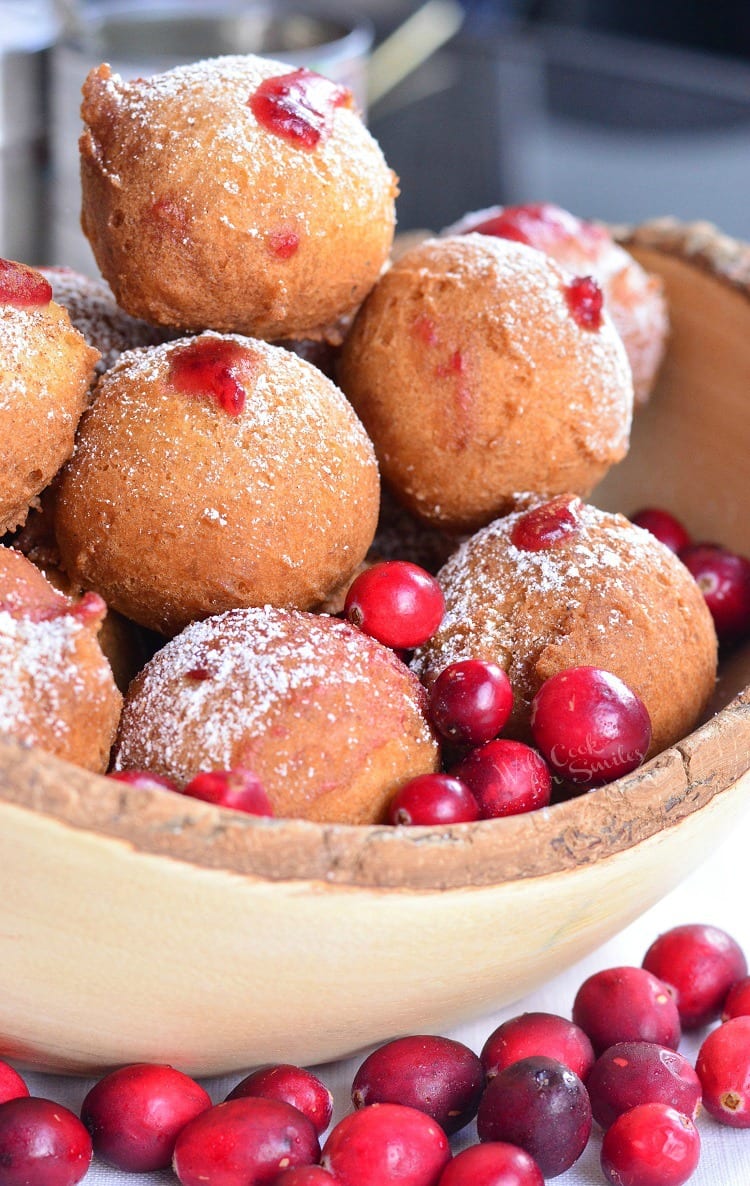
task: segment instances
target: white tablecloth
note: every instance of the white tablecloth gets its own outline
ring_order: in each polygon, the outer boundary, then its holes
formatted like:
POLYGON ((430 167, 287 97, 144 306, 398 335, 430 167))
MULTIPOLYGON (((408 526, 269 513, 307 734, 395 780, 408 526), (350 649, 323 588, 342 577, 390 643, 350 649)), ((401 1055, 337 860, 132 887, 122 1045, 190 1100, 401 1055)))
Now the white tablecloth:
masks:
MULTIPOLYGON (((694 922, 709 923, 722 927, 736 938, 750 958, 750 818, 740 823, 731 838, 676 890, 634 924, 583 961, 513 1007, 463 1026, 450 1034, 478 1052, 494 1027, 507 1017, 529 1010, 543 1010, 569 1015, 576 989, 589 974, 602 968, 623 964, 639 964, 649 944, 659 933, 675 925, 694 922)), ((698 1120, 702 1143, 701 1161, 690 1186, 750 1186, 750 1130, 734 1130, 717 1124, 704 1114, 698 1120)), ((54 1099, 77 1112, 93 1080, 27 1074, 31 1092, 54 1099)), ((150 1174, 127 1174, 94 1162, 84 1181, 86 1186, 151 1186, 177 1182, 169 1170, 150 1174)), ((604 1179, 599 1166, 601 1136, 596 1126, 590 1144, 577 1164, 555 1180, 562 1186, 602 1186, 604 1179)), ((316 1069, 334 1093, 336 1120, 350 1110, 349 1089, 361 1057, 316 1069)), ((242 1075, 205 1081, 205 1086, 216 1103, 221 1101, 242 1075)), ((686 1036, 680 1048, 693 1062, 703 1035, 686 1036)), ((475 1141, 476 1135, 473 1124, 463 1132, 455 1147, 475 1141)))

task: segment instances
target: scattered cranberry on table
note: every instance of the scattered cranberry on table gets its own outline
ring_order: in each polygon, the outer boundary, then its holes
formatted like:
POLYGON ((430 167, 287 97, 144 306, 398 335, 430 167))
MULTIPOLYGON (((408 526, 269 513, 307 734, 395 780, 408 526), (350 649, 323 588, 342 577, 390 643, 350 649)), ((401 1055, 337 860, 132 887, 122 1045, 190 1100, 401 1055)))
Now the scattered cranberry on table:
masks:
POLYGON ((544 1186, 544 1179, 539 1168, 531 1156, 519 1147, 503 1142, 490 1142, 483 1144, 471 1146, 458 1153, 448 1164, 439 1179, 438 1186, 544 1186))
POLYGON ((705 543, 689 545, 680 552, 680 558, 698 583, 712 616, 720 644, 731 645, 750 635, 750 560, 719 545, 705 543))
POLYGON ((400 1104, 383 1103, 365 1107, 346 1116, 332 1130, 322 1150, 321 1165, 332 1173, 338 1186, 437 1186, 442 1170, 452 1157, 447 1135, 438 1123, 421 1111, 400 1104))
POLYGON ((388 820, 393 825, 444 825, 476 821, 480 818, 479 806, 476 799, 465 783, 456 777, 445 774, 424 774, 416 777, 403 785, 391 799, 388 810, 388 820))
POLYGON ((410 562, 393 560, 376 564, 356 577, 349 589, 345 600, 344 614, 353 625, 382 643, 397 650, 409 650, 427 641, 435 632, 441 623, 445 609, 443 593, 436 579, 424 569, 410 562))
POLYGON ((718 1018, 727 995, 733 984, 747 974, 747 959, 734 939, 721 929, 710 925, 689 924, 673 928, 658 937, 650 946, 643 960, 643 967, 672 988, 683 1029, 698 1028, 718 1018))
POLYGON ((596 1061, 586 1082, 592 1105, 593 1118, 605 1130, 623 1113, 640 1104, 656 1102, 669 1104, 694 1120, 700 1109, 702 1092, 701 1083, 694 1069, 684 1056, 676 1051, 652 1042, 632 1041, 618 1043, 606 1049, 596 1061))
POLYGON ((588 1035, 597 1054, 618 1042, 627 1041, 650 1041, 674 1049, 678 1046, 681 1035, 680 1019, 676 1004, 667 986, 644 968, 620 966, 593 973, 580 987, 574 1001, 572 1013, 573 1019, 588 1035))
POLYGON ((430 689, 428 714, 433 725, 442 737, 455 744, 479 745, 495 738, 507 721, 513 708, 513 693, 507 673, 496 663, 475 659, 468 659, 451 664, 441 671, 430 689))
POLYGON ((550 770, 542 757, 532 748, 518 741, 497 739, 473 750, 451 770, 451 774, 458 778, 468 786, 479 806, 480 818, 487 819, 532 811, 548 805, 551 797, 552 781, 550 770))
POLYGON ((0 1105, 0 1181, 3 1186, 75 1186, 86 1174, 92 1158, 92 1143, 88 1132, 78 1117, 67 1109, 48 1099, 26 1096, 12 1099, 0 1105))
POLYGON ((308 1070, 291 1064, 275 1064, 257 1070, 241 1080, 227 1096, 227 1100, 257 1096, 280 1100, 296 1108, 308 1118, 319 1136, 327 1129, 333 1115, 333 1098, 331 1093, 318 1077, 308 1070))
POLYGON ((221 806, 260 816, 273 816, 273 807, 258 777, 251 771, 242 767, 235 767, 228 770, 218 770, 198 773, 184 788, 183 794, 221 806))
POLYGON ((29 1096, 29 1090, 23 1078, 15 1069, 5 1062, 0 1061, 0 1104, 12 1099, 29 1096))
POLYGON ((619 1116, 605 1134, 601 1152, 601 1165, 606 1178, 613 1186, 682 1186, 692 1175, 698 1164, 700 1156, 700 1140, 698 1132, 691 1119, 664 1103, 644 1103, 619 1116))
POLYGON ((647 507, 637 512, 630 518, 633 524, 646 530, 672 551, 676 554, 692 543, 690 535, 682 522, 669 512, 661 508, 647 507))
POLYGON ((535 1055, 543 1055, 554 1059, 568 1067, 585 1083, 595 1060, 593 1048, 587 1035, 574 1023, 560 1016, 544 1012, 530 1012, 519 1015, 504 1022, 491 1033, 485 1042, 480 1055, 486 1076, 489 1080, 506 1067, 521 1059, 535 1055))
POLYGON ((696 1063, 696 1071, 701 1082, 704 1107, 717 1121, 731 1127, 750 1128, 750 1017, 740 1016, 723 1023, 706 1037, 700 1049, 696 1063))

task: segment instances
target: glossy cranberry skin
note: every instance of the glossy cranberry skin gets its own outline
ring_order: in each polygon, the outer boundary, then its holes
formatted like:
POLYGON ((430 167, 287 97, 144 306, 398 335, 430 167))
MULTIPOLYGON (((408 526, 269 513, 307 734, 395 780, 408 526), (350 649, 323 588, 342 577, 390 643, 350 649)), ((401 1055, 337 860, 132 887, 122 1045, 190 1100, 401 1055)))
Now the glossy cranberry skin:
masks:
POLYGON ((651 724, 647 709, 638 696, 618 677, 607 671, 588 665, 565 670, 547 679, 532 700, 530 723, 535 743, 555 773, 574 784, 590 787, 602 785, 629 773, 643 762, 651 741, 651 724))
POLYGON ((700 1154, 700 1137, 692 1121, 664 1103, 644 1103, 622 1114, 605 1133, 601 1153, 601 1166, 606 1179, 614 1186, 682 1186, 691 1176, 698 1165, 700 1154))
POLYGON ((585 1082, 595 1060, 593 1048, 587 1035, 574 1023, 560 1016, 543 1012, 529 1012, 510 1019, 498 1026, 487 1038, 480 1056, 487 1079, 491 1078, 506 1067, 521 1059, 537 1055, 543 1055, 552 1058, 566 1066, 585 1082))
POLYGON ((520 1148, 504 1142, 489 1142, 484 1144, 471 1146, 458 1153, 446 1167, 439 1180, 438 1186, 545 1186, 541 1171, 529 1154, 520 1148))
POLYGON ((389 805, 388 818, 391 825, 425 825, 450 824, 475 821, 479 819, 479 806, 469 788, 458 778, 445 774, 424 774, 416 777, 405 784, 395 793, 389 805))
POLYGON ((148 791, 156 789, 164 789, 178 792, 179 788, 173 781, 164 776, 158 775, 148 771, 132 769, 132 770, 113 771, 107 777, 133 786, 138 789, 148 791))
POLYGON ((335 1180, 322 1166, 310 1165, 285 1170, 277 1177, 273 1179, 273 1186, 334 1186, 335 1180))
POLYGON ((89 1167, 92 1156, 91 1138, 81 1121, 69 1110, 48 1099, 27 1096, 12 1099, 0 1105, 0 1181, 3 1186, 73 1186, 83 1178, 89 1167))
POLYGON ((574 1022, 587 1033, 597 1054, 618 1042, 629 1041, 649 1041, 674 1049, 678 1046, 681 1035, 679 1015, 676 1004, 667 986, 646 970, 638 967, 622 966, 596 972, 582 984, 574 1000, 572 1015, 574 1022))
POLYGON ((637 1041, 617 1043, 603 1052, 596 1061, 586 1082, 591 1101, 594 1118, 605 1130, 624 1112, 640 1104, 656 1102, 668 1104, 694 1120, 700 1108, 702 1090, 699 1078, 690 1063, 676 1051, 654 1043, 637 1041))
POLYGON ((750 1016, 739 1016, 724 1023, 710 1033, 701 1046, 696 1063, 696 1070, 702 1086, 704 1108, 719 1122, 731 1127, 750 1128, 750 1016))
POLYGON ((649 507, 640 510, 632 516, 631 521, 634 525, 646 530, 667 547, 671 551, 676 554, 691 544, 691 537, 682 523, 668 511, 659 508, 649 507))
POLYGON ((23 1078, 7 1063, 0 1061, 0 1104, 12 1099, 29 1096, 29 1090, 23 1078))
POLYGON ((257 1097, 248 1097, 229 1101, 215 1106, 188 1123, 176 1140, 172 1167, 182 1186, 271 1186, 283 1169, 318 1162, 319 1145, 316 1133, 309 1120, 294 1108, 282 1101, 257 1097))
POLYGON ((721 1014, 721 1020, 726 1021, 739 1016, 750 1016, 750 976, 746 976, 734 983, 730 989, 725 999, 721 1014))
POLYGON ((692 574, 699 586, 711 613, 719 642, 723 644, 734 644, 750 634, 750 560, 729 550, 713 544, 694 544, 680 551, 680 559, 692 574))
POLYGON ((440 1125, 421 1111, 397 1104, 384 1103, 365 1107, 348 1115, 334 1127, 323 1148, 321 1165, 333 1174, 338 1186, 437 1186, 441 1173, 452 1156, 447 1136, 440 1125))
POLYGON ((470 659, 453 663, 440 672, 429 692, 428 714, 434 727, 443 738, 456 744, 478 745, 493 740, 507 722, 513 707, 513 694, 507 674, 499 665, 487 661, 470 659))
POLYGON ((385 645, 399 650, 409 650, 427 641, 439 627, 444 614, 444 598, 440 586, 434 577, 419 566, 407 561, 385 561, 364 571, 354 580, 347 593, 344 609, 345 615, 352 624, 385 645))
POLYGON ((245 1078, 227 1095, 227 1100, 249 1097, 260 1097, 281 1100, 296 1108, 307 1117, 319 1135, 325 1131, 330 1123, 333 1111, 333 1098, 331 1092, 312 1072, 291 1064, 276 1064, 256 1070, 245 1078))
POLYGON ((573 1165, 584 1149, 591 1131, 592 1115, 588 1094, 581 1080, 567 1067, 553 1059, 542 1056, 533 1056, 518 1061, 505 1068, 489 1081, 479 1106, 477 1121, 477 1132, 481 1142, 500 1141, 520 1146, 535 1160, 545 1178, 557 1176, 573 1165))
POLYGON ((446 1037, 426 1035, 416 1035, 393 1040, 379 1047, 368 1056, 356 1072, 352 1087, 352 1102, 357 1109, 368 1105, 386 1103, 400 1104, 420 1110, 436 1120, 449 1135, 460 1130, 475 1116, 484 1085, 484 1074, 480 1058, 464 1044, 446 1037))
POLYGON ((527 511, 517 519, 512 529, 511 538, 512 545, 522 551, 544 551, 551 550, 571 541, 580 531, 580 512, 582 504, 579 498, 568 495, 560 495, 527 511))
POLYGON ((229 770, 221 770, 199 773, 183 788, 183 794, 221 806, 260 816, 273 816, 273 809, 269 799, 258 777, 251 771, 241 767, 236 767, 229 770))
POLYGON ((224 412, 233 418, 239 416, 244 409, 246 400, 245 378, 243 372, 249 372, 253 364, 253 356, 250 350, 235 339, 208 335, 195 337, 187 343, 176 347, 170 355, 169 378, 174 387, 185 394, 205 400, 210 399, 224 412))
POLYGON ((497 739, 477 748, 451 770, 451 774, 467 785, 477 801, 481 818, 486 819, 531 811, 549 805, 552 786, 551 773, 544 760, 536 751, 520 742, 502 739, 497 739))
POLYGON ((313 151, 332 134, 335 108, 341 106, 351 107, 353 101, 352 92, 347 88, 339 85, 304 67, 283 74, 264 79, 247 101, 259 124, 273 134, 285 139, 297 148, 313 151))
POLYGON ((673 928, 658 937, 649 948, 643 960, 643 967, 671 987, 676 1001, 683 1029, 698 1028, 718 1018, 727 994, 733 983, 747 974, 747 962, 743 952, 734 939, 718 927, 700 924, 688 924, 673 928))

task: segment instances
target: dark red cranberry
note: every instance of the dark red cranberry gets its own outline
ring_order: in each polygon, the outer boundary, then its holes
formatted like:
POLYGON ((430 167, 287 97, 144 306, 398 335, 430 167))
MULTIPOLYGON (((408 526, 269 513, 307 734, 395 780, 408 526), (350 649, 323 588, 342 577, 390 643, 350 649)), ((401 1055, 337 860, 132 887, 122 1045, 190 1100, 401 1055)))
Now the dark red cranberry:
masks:
POLYGON ((691 538, 685 527, 677 518, 667 511, 662 509, 649 507, 641 510, 632 516, 631 520, 633 524, 649 532, 674 553, 678 553, 684 548, 691 544, 691 538))
POLYGON ((592 787, 610 782, 630 772, 643 762, 651 742, 651 723, 647 709, 639 697, 618 677, 607 671, 592 666, 580 666, 557 673, 544 682, 532 701, 530 721, 534 741, 554 772, 562 778, 581 786, 592 787))
POLYGON ((574 1001, 572 1014, 574 1022, 587 1033, 597 1054, 618 1042, 647 1040, 676 1050, 681 1036, 680 1020, 676 1004, 667 986, 644 968, 621 966, 600 971, 589 977, 580 987, 574 1001))
POLYGON ((446 774, 425 774, 416 777, 401 787, 390 801, 388 812, 389 822, 393 825, 445 825, 479 820, 479 806, 471 791, 460 779, 446 774))
POLYGON ((541 1171, 531 1156, 519 1147, 503 1142, 489 1142, 484 1144, 470 1146, 457 1154, 444 1170, 437 1186, 545 1186, 541 1171))
POLYGON ((321 1163, 334 1177, 338 1186, 437 1186, 441 1172, 452 1156, 448 1139, 440 1125, 422 1111, 398 1104, 384 1103, 365 1107, 348 1115, 334 1127, 323 1148, 321 1163))
POLYGON ((750 976, 746 976, 736 982, 730 989, 725 999, 721 1014, 721 1020, 726 1021, 739 1016, 750 1016, 750 976))
POLYGON ((691 1064, 678 1052, 655 1043, 638 1041, 617 1043, 605 1050, 596 1061, 586 1082, 591 1101, 594 1119, 606 1130, 620 1114, 640 1104, 656 1102, 669 1104, 692 1119, 696 1117, 701 1105, 701 1083, 691 1064))
POLYGON ((273 1186, 334 1186, 335 1181, 330 1173, 319 1165, 310 1165, 284 1170, 273 1181, 273 1186))
POLYGON ((498 739, 476 748, 450 772, 467 785, 477 801, 481 818, 493 818, 535 810, 549 804, 552 784, 550 771, 543 759, 536 751, 520 742, 498 739))
POLYGON ((733 983, 747 974, 747 961, 740 947, 732 937, 717 927, 699 924, 688 924, 673 928, 661 935, 651 944, 643 960, 643 966, 671 988, 676 1001, 683 1029, 699 1028, 718 1018, 728 992, 733 983))
POLYGON ((739 1016, 724 1023, 710 1033, 701 1046, 696 1063, 696 1070, 702 1086, 704 1108, 719 1122, 731 1127, 750 1128, 750 1016, 739 1016))
POLYGON ((12 1099, 29 1096, 29 1090, 23 1078, 7 1063, 0 1061, 0 1104, 12 1099))
POLYGON ((7 304, 21 308, 47 306, 52 299, 52 288, 48 280, 32 267, 7 259, 0 259, 0 304, 7 304))
POLYGON ((255 815, 273 816, 273 809, 269 799, 260 781, 254 773, 242 767, 236 767, 229 770, 221 770, 198 773, 184 788, 182 793, 214 804, 255 815))
POLYGON ((507 674, 499 665, 488 661, 470 659, 456 662, 442 670, 430 689, 428 711, 432 724, 442 737, 455 744, 479 745, 495 738, 509 718, 513 705, 513 694, 507 674))
POLYGON ((167 789, 175 792, 179 791, 177 785, 171 780, 163 776, 144 770, 133 769, 133 770, 112 771, 107 777, 131 785, 141 790, 167 789))
POLYGON ((142 1063, 123 1067, 103 1077, 89 1092, 83 1101, 81 1118, 91 1136, 95 1153, 102 1161, 126 1171, 143 1172, 166 1168, 170 1165, 177 1136, 187 1123, 212 1106, 205 1090, 191 1078, 168 1065, 142 1063))
POLYGON ((401 1038, 382 1045, 366 1058, 355 1075, 352 1087, 352 1098, 355 1108, 384 1103, 401 1104, 424 1112, 438 1122, 448 1135, 460 1130, 475 1116, 484 1085, 484 1075, 482 1065, 477 1055, 462 1043, 445 1037, 422 1035, 401 1038))
POLYGON ((274 1064, 255 1071, 242 1080, 227 1096, 228 1100, 247 1097, 261 1097, 281 1100, 296 1108, 308 1118, 319 1135, 325 1131, 330 1123, 333 1111, 333 1100, 331 1092, 312 1072, 291 1064, 274 1064))
POLYGON ((12 1099, 0 1104, 0 1180, 3 1186, 73 1186, 83 1178, 89 1167, 92 1156, 91 1138, 81 1121, 69 1110, 48 1099, 27 1096, 12 1099))
POLYGON ((589 331, 596 331, 601 327, 603 320, 604 297, 600 285, 592 275, 575 277, 563 290, 567 304, 573 318, 582 329, 589 331))
POLYGON ((499 1025, 487 1038, 480 1056, 487 1079, 491 1078, 506 1067, 519 1060, 536 1055, 544 1055, 552 1058, 566 1066, 585 1082, 595 1059, 593 1048, 587 1035, 574 1023, 560 1016, 542 1012, 530 1012, 512 1018, 499 1025))
POLYGON ((615 1186, 682 1186, 691 1176, 698 1165, 700 1154, 700 1137, 691 1119, 665 1103, 644 1103, 622 1114, 605 1133, 601 1153, 602 1170, 608 1182, 615 1186))
POLYGON ((511 542, 514 547, 526 551, 540 551, 553 549, 565 544, 580 531, 580 520, 581 500, 568 494, 558 496, 522 514, 516 521, 511 532, 511 542))
POLYGON ((436 579, 419 566, 407 561, 388 561, 374 565, 361 573, 350 586, 346 597, 344 611, 349 621, 358 628, 387 646, 397 649, 411 649, 427 641, 440 625, 444 612, 444 600, 442 591, 436 579))
POLYGON ((684 548, 680 553, 680 558, 696 580, 711 613, 720 643, 729 644, 735 643, 750 634, 750 560, 717 545, 709 544, 697 544, 684 548))
POLYGON ((261 1186, 270 1186, 283 1169, 316 1163, 319 1156, 319 1145, 313 1124, 296 1109, 279 1100, 256 1097, 227 1101, 210 1109, 188 1123, 177 1138, 173 1159, 173 1168, 182 1186, 261 1186))
POLYGON ((335 108, 343 106, 352 107, 354 98, 348 88, 338 85, 306 68, 300 68, 285 74, 265 79, 249 99, 249 105, 257 121, 267 130, 301 148, 312 151, 332 133, 335 108))
POLYGON ((177 390, 192 396, 211 399, 224 411, 232 417, 239 416, 244 408, 246 399, 245 376, 254 363, 248 347, 233 339, 210 335, 195 338, 185 345, 176 347, 171 353, 169 375, 170 381, 177 390))
POLYGON ((583 1151, 590 1135, 592 1123, 591 1107, 586 1089, 578 1076, 567 1067, 553 1059, 542 1056, 533 1056, 518 1061, 503 1069, 489 1081, 479 1106, 477 1121, 477 1130, 480 1141, 501 1141, 520 1146, 535 1160, 545 1178, 557 1176, 572 1166, 583 1151))

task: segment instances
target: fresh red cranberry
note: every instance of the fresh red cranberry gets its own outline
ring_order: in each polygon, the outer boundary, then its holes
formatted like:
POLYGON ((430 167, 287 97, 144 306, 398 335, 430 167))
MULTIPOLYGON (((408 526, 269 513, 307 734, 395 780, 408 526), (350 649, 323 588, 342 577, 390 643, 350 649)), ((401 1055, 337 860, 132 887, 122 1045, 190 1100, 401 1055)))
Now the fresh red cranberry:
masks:
POLYGON ((750 560, 725 548, 711 544, 694 544, 683 549, 680 553, 680 558, 696 580, 711 613, 718 638, 720 643, 731 644, 739 641, 750 634, 750 560))
POLYGON ((36 270, 24 264, 6 259, 0 259, 0 304, 7 304, 20 308, 47 306, 54 296, 49 281, 36 270))
POLYGON ((482 1065, 477 1055, 462 1043, 446 1037, 422 1035, 396 1039, 381 1046, 366 1058, 355 1075, 352 1087, 352 1098, 355 1108, 384 1103, 401 1104, 424 1112, 438 1122, 448 1135, 459 1131, 475 1116, 484 1085, 484 1075, 482 1065))
POLYGON ((702 1086, 704 1108, 719 1122, 731 1127, 750 1128, 750 1016, 739 1016, 724 1023, 710 1033, 701 1046, 696 1063, 696 1070, 702 1086))
POLYGON ((193 1079, 168 1065, 142 1063, 123 1067, 103 1077, 89 1092, 83 1101, 81 1118, 91 1136, 95 1153, 102 1161, 126 1171, 143 1172, 166 1168, 170 1165, 177 1136, 188 1122, 212 1106, 210 1097, 193 1079))
POLYGON ((592 275, 576 277, 564 287, 564 295, 571 314, 578 325, 584 330, 595 331, 601 327, 603 320, 603 312, 604 298, 602 290, 596 279, 592 275))
POLYGON ((319 1155, 319 1145, 313 1124, 296 1109, 279 1100, 256 1097, 249 1097, 225 1102, 204 1112, 186 1125, 176 1140, 172 1168, 183 1186, 271 1186, 283 1169, 317 1163, 319 1155))
POLYGON ((24 1080, 18 1072, 4 1061, 0 1061, 0 1103, 17 1098, 29 1096, 29 1090, 24 1080))
POLYGON ((647 1040, 676 1050, 681 1036, 680 1020, 676 1004, 667 986, 644 968, 621 966, 600 971, 589 977, 580 987, 574 1001, 572 1014, 574 1022, 587 1033, 597 1054, 618 1042, 647 1040))
POLYGON ((327 1087, 309 1070, 290 1064, 275 1064, 255 1071, 242 1080, 227 1096, 228 1100, 247 1097, 259 1097, 281 1100, 296 1108, 308 1118, 319 1135, 327 1129, 333 1113, 333 1097, 327 1087))
POLYGON ((554 772, 564 779, 581 786, 594 787, 615 780, 638 767, 644 760, 651 742, 651 721, 645 705, 624 681, 607 671, 592 666, 580 666, 557 673, 544 682, 532 701, 530 721, 534 741, 554 772))
POLYGON ((259 124, 272 133, 301 148, 312 151, 332 133, 335 108, 343 106, 351 107, 353 103, 352 91, 336 84, 306 68, 301 68, 285 74, 265 79, 250 97, 248 103, 259 124))
POLYGON ((557 548, 579 533, 581 501, 578 497, 565 494, 556 497, 522 514, 516 521, 511 532, 511 542, 514 547, 526 551, 542 551, 557 548))
POLYGON ((460 779, 446 774, 425 774, 417 776, 402 786, 394 795, 390 802, 388 812, 389 822, 393 825, 445 825, 479 820, 479 806, 471 791, 460 779))
POLYGON ((439 1180, 438 1186, 545 1186, 541 1171, 531 1156, 519 1147, 503 1142, 489 1142, 484 1144, 470 1146, 460 1152, 448 1163, 439 1180))
POLYGON ((549 805, 552 783, 550 771, 543 759, 535 750, 517 741, 497 739, 474 750, 451 770, 451 774, 467 785, 477 801, 481 818, 492 818, 531 811, 549 805))
POLYGON ((92 1156, 91 1138, 81 1121, 69 1110, 48 1099, 27 1096, 12 1099, 0 1104, 0 1181, 3 1186, 73 1186, 83 1178, 89 1167, 92 1156))
POLYGON ((739 1016, 750 1016, 750 976, 746 976, 734 983, 726 996, 721 1013, 721 1020, 726 1021, 739 1016))
POLYGON ((186 344, 176 347, 171 353, 169 375, 171 383, 177 390, 192 396, 212 399, 224 412, 233 417, 239 416, 245 407, 246 393, 244 376, 253 365, 252 355, 247 347, 234 339, 208 335, 197 337, 186 344))
POLYGON ((691 1176, 698 1165, 700 1154, 700 1138, 692 1120, 667 1104, 654 1102, 641 1104, 618 1117, 605 1134, 601 1152, 601 1166, 607 1181, 614 1186, 682 1186, 691 1176))
POLYGON ((150 791, 156 789, 162 790, 166 789, 177 793, 178 787, 174 782, 166 777, 145 770, 133 769, 124 770, 111 772, 108 777, 114 780, 122 782, 142 790, 150 791))
POLYGON ((260 781, 254 773, 242 767, 235 767, 228 770, 219 770, 199 773, 183 788, 183 794, 221 806, 260 816, 273 816, 273 807, 260 781))
POLYGON ((501 1141, 520 1146, 535 1160, 545 1178, 553 1177, 564 1172, 577 1160, 588 1142, 592 1124, 591 1107, 586 1089, 580 1079, 567 1067, 553 1059, 542 1056, 533 1056, 518 1061, 503 1069, 489 1081, 479 1106, 477 1121, 477 1130, 480 1141, 501 1141))
POLYGON ((594 1119, 606 1130, 620 1114, 640 1104, 656 1102, 669 1104, 685 1115, 694 1120, 700 1108, 702 1091, 700 1081, 691 1064, 679 1052, 651 1042, 620 1042, 606 1049, 596 1061, 586 1082, 592 1105, 594 1119))
POLYGON ((649 507, 642 509, 632 516, 631 520, 633 524, 649 532, 673 552, 677 553, 691 544, 691 537, 682 523, 668 511, 658 508, 649 507))
POLYGON ((273 1186, 334 1186, 335 1180, 329 1172, 319 1165, 310 1165, 284 1170, 273 1181, 273 1186))
POLYGON ((490 1079, 507 1066, 524 1058, 539 1055, 550 1057, 566 1066, 585 1082, 595 1059, 593 1048, 587 1035, 574 1023, 560 1016, 543 1012, 530 1012, 511 1018, 500 1025, 488 1036, 480 1055, 486 1076, 490 1079))
POLYGON ((513 694, 507 674, 499 665, 488 661, 470 659, 453 663, 441 671, 430 690, 428 711, 432 724, 442 737, 456 744, 479 745, 495 738, 509 718, 513 705, 513 694))
POLYGON ((346 616, 352 624, 384 644, 395 649, 411 649, 427 641, 440 625, 444 612, 444 599, 442 591, 436 579, 419 566, 407 561, 388 561, 374 565, 361 573, 351 585, 346 597, 344 611, 346 616))
POLYGON ((332 1130, 322 1151, 321 1165, 333 1175, 338 1186, 437 1186, 441 1173, 452 1156, 447 1137, 441 1126, 422 1111, 398 1104, 383 1103, 365 1107, 346 1116, 332 1130))
POLYGON ((658 937, 650 946, 643 960, 643 966, 671 988, 676 1001, 683 1030, 701 1027, 718 1018, 727 994, 733 983, 748 973, 747 961, 740 947, 732 937, 717 927, 699 924, 688 924, 673 928, 658 937))

